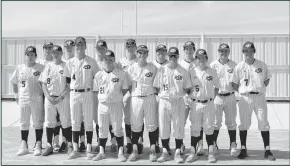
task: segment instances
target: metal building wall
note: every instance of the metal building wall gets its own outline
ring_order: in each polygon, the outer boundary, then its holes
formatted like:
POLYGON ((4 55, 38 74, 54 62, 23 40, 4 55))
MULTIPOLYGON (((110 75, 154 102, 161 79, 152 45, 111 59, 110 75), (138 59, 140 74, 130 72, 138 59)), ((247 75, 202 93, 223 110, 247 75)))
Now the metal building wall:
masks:
MULTIPOLYGON (((181 55, 179 59, 183 59, 183 44, 189 40, 194 41, 197 48, 204 48, 208 51, 210 61, 217 59, 218 55, 217 49, 220 43, 228 43, 231 48, 231 53, 230 58, 238 63, 243 60, 243 57, 241 51, 243 43, 248 40, 254 42, 257 50, 255 57, 265 62, 268 66, 272 74, 272 78, 267 90, 267 99, 274 100, 289 100, 289 35, 278 35, 274 34, 270 35, 246 34, 238 34, 234 35, 154 35, 124 36, 84 36, 87 40, 87 55, 95 58, 95 44, 97 39, 103 39, 107 41, 108 47, 116 53, 117 57, 117 61, 121 58, 126 56, 125 46, 124 44, 126 39, 131 38, 136 39, 138 45, 141 44, 146 44, 150 50, 148 60, 151 61, 155 59, 155 47, 159 44, 165 44, 168 48, 172 46, 178 46, 181 55)), ((49 41, 62 46, 66 39, 74 39, 76 36, 60 36, 58 37, 53 37, 9 38, 2 38, 2 97, 9 98, 13 96, 11 83, 9 83, 9 79, 16 66, 24 62, 24 50, 28 45, 32 45, 36 46, 39 60, 43 58, 42 47, 43 43, 49 41)))

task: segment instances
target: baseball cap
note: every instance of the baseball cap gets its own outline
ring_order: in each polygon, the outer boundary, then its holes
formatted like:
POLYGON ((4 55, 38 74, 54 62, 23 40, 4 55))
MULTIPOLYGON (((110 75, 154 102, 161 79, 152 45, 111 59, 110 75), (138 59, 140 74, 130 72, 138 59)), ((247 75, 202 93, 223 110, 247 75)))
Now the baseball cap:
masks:
POLYGON ((66 40, 64 43, 64 47, 71 46, 75 46, 75 42, 72 40, 66 40))
POLYGON ((107 45, 106 41, 102 40, 98 40, 96 44, 96 47, 103 47, 107 48, 107 45))
POLYGON ((135 45, 136 47, 136 43, 135 39, 127 39, 126 43, 126 47, 127 46, 135 45))
POLYGON ((52 50, 52 52, 62 52, 62 47, 58 45, 53 45, 52 50))
POLYGON ((80 36, 75 39, 75 44, 82 44, 82 43, 86 44, 86 39, 83 37, 80 36))
POLYGON ((167 47, 165 45, 161 44, 157 46, 155 50, 158 51, 159 50, 163 50, 167 51, 167 47))
POLYGON ((229 45, 225 43, 221 43, 223 44, 220 44, 218 50, 230 50, 229 45))
POLYGON ((29 52, 32 52, 36 54, 36 48, 33 46, 28 46, 25 51, 25 54, 29 52))
POLYGON ((203 55, 207 56, 207 54, 206 50, 202 49, 198 49, 196 52, 196 56, 203 55))
POLYGON ((179 55, 179 51, 177 47, 170 47, 168 51, 168 56, 175 55, 179 55))
POLYGON ((51 48, 53 45, 53 43, 51 42, 45 42, 43 46, 43 48, 51 48))
POLYGON ((115 55, 113 51, 109 50, 107 50, 105 55, 107 56, 114 57, 115 57, 115 55))
POLYGON ((184 45, 183 47, 185 48, 186 47, 191 47, 195 48, 195 44, 191 41, 187 41, 184 45))
POLYGON ((139 45, 137 48, 137 52, 140 51, 145 51, 149 52, 149 51, 146 45, 139 45))
POLYGON ((243 50, 254 49, 255 49, 254 43, 249 41, 248 41, 244 43, 243 46, 243 50))

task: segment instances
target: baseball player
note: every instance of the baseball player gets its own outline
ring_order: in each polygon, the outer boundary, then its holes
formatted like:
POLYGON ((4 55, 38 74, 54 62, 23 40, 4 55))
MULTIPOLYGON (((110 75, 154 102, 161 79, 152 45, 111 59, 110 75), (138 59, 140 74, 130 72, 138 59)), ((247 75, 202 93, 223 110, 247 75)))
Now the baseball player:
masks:
POLYGON ((237 149, 236 138, 236 117, 237 113, 236 104, 236 99, 234 94, 234 90, 230 81, 233 74, 233 71, 236 65, 236 63, 229 59, 230 49, 228 44, 223 43, 219 45, 218 51, 219 55, 219 59, 211 63, 209 66, 217 72, 220 81, 221 87, 214 101, 216 111, 214 125, 214 139, 215 153, 218 149, 217 142, 217 138, 222 124, 223 111, 225 115, 225 123, 227 127, 230 139, 230 153, 232 157, 237 157, 239 153, 237 149))
POLYGON ((66 63, 61 60, 63 54, 61 46, 54 45, 52 49, 53 62, 47 64, 44 70, 40 76, 39 81, 42 82, 42 88, 45 95, 45 117, 47 140, 47 146, 43 152, 41 156, 47 156, 53 153, 52 140, 53 133, 57 123, 56 115, 59 113, 59 116, 63 130, 63 134, 68 142, 68 154, 72 153, 72 135, 70 114, 69 99, 69 95, 68 95, 70 91, 69 86, 66 82, 66 77, 63 76, 64 67, 66 63))
POLYGON ((163 162, 171 159, 171 151, 169 145, 169 140, 171 133, 171 121, 173 124, 173 136, 175 139, 176 148, 175 155, 175 161, 178 163, 182 163, 184 162, 181 156, 181 148, 182 140, 184 136, 185 103, 183 98, 185 94, 190 92, 190 88, 192 87, 191 81, 189 77, 189 72, 182 67, 178 64, 179 52, 178 48, 174 47, 170 47, 168 51, 168 55, 169 63, 162 67, 158 69, 154 82, 154 86, 157 90, 159 98, 159 105, 158 112, 160 132, 160 137, 162 142, 163 150, 162 155, 158 158, 157 162, 163 162))
POLYGON ((213 101, 220 88, 220 83, 216 71, 208 66, 208 58, 206 50, 202 49, 198 49, 195 56, 197 63, 197 67, 190 71, 191 80, 193 85, 193 90, 191 94, 192 101, 191 104, 191 111, 190 115, 191 125, 191 149, 190 154, 186 160, 188 162, 194 161, 198 158, 196 154, 196 148, 197 144, 200 139, 200 131, 202 126, 205 133, 208 146, 208 163, 214 163, 217 161, 215 157, 213 144, 214 138, 213 134, 214 128, 215 109, 213 101))
POLYGON ((131 154, 128 159, 130 161, 135 161, 138 156, 138 141, 141 136, 143 125, 143 119, 145 119, 146 128, 149 133, 150 147, 150 151, 149 160, 153 162, 157 160, 156 149, 156 143, 158 139, 157 134, 158 123, 157 112, 157 103, 155 95, 155 89, 153 86, 153 82, 157 71, 157 67, 152 63, 147 63, 148 53, 149 51, 146 45, 139 45, 136 51, 137 53, 137 57, 138 61, 130 66, 127 71, 129 78, 130 86, 129 90, 130 90, 132 96, 131 101, 130 113, 131 119, 130 118, 132 133, 132 138, 133 150, 131 154))
MULTIPOLYGON (((183 46, 183 50, 185 54, 184 55, 184 59, 180 61, 180 65, 188 71, 195 67, 195 60, 193 56, 196 50, 194 42, 190 41, 187 41, 183 46)), ((185 109, 185 125, 188 118, 190 107, 191 100, 189 96, 187 95, 186 94, 184 98, 186 106, 185 109)), ((202 137, 199 143, 199 152, 197 153, 203 153, 203 144, 202 137)), ((185 146, 182 141, 181 152, 181 154, 183 154, 185 150, 185 146)), ((200 134, 203 135, 203 133, 200 134)), ((202 133, 202 130, 201 131, 202 133)))
MULTIPOLYGON (((66 52, 65 61, 67 61, 75 56, 75 42, 72 40, 66 40, 64 43, 64 47, 66 52)), ((81 123, 80 137, 80 141, 79 150, 80 152, 84 152, 86 150, 85 143, 85 135, 84 122, 81 123)), ((61 152, 66 150, 67 149, 67 145, 65 139, 65 137, 63 137, 63 141, 60 147, 59 151, 61 152)), ((63 132, 63 127, 62 130, 63 132)))
MULTIPOLYGON (((123 100, 124 104, 124 119, 125 127, 126 139, 127 144, 126 146, 128 155, 132 153, 132 140, 131 135, 132 133, 130 119, 130 113, 131 97, 129 92, 124 96, 123 100)), ((133 39, 127 39, 126 42, 125 47, 126 45, 127 56, 121 59, 118 64, 119 68, 121 68, 125 71, 127 71, 130 66, 137 62, 136 54, 137 44, 136 46, 136 41, 133 39)), ((141 154, 143 149, 143 139, 144 125, 143 123, 142 129, 141 136, 138 141, 138 153, 141 154)))
POLYGON ((105 54, 104 61, 103 70, 98 72, 97 73, 94 78, 94 85, 93 90, 97 92, 98 100, 99 101, 98 108, 98 117, 100 140, 100 151, 97 156, 92 159, 95 161, 101 160, 105 158, 105 148, 107 140, 109 127, 110 122, 112 122, 113 131, 116 139, 118 143, 118 157, 119 161, 124 162, 127 160, 124 155, 124 147, 123 149, 124 139, 122 126, 123 116, 123 110, 122 112, 123 104, 123 95, 127 93, 128 89, 128 78, 126 74, 122 69, 116 68, 114 64, 115 62, 115 54, 111 50, 107 50, 105 54))
POLYGON ((13 93, 14 91, 16 101, 20 109, 20 119, 21 141, 21 146, 17 153, 18 156, 24 155, 29 153, 28 146, 27 142, 28 138, 30 123, 30 118, 32 114, 33 127, 35 128, 36 138, 36 142, 34 151, 34 155, 37 156, 41 155, 42 144, 43 126, 44 120, 43 97, 43 93, 40 82, 38 80, 40 75, 44 68, 44 66, 36 62, 37 55, 36 48, 32 46, 28 46, 25 51, 25 64, 18 65, 11 77, 10 81, 13 85, 13 93))
POLYGON ((87 47, 86 43, 86 39, 82 37, 78 37, 75 39, 76 51, 76 55, 72 58, 67 61, 63 76, 67 77, 67 80, 70 85, 71 92, 70 93, 70 101, 71 117, 73 136, 73 151, 68 157, 68 159, 73 159, 79 157, 78 146, 81 124, 83 120, 86 132, 87 142, 87 146, 86 155, 89 160, 93 158, 94 156, 92 152, 93 123, 93 119, 95 102, 95 97, 92 91, 93 85, 93 79, 95 74, 100 70, 95 60, 84 53, 87 47))
POLYGON ((258 123, 258 127, 261 132, 264 144, 265 152, 263 156, 269 160, 275 160, 274 156, 270 150, 270 136, 269 132, 270 126, 267 117, 267 105, 265 95, 266 91, 266 87, 268 86, 271 76, 266 64, 258 59, 254 58, 256 51, 254 43, 248 41, 244 43, 242 51, 244 55, 244 61, 241 62, 235 67, 232 79, 234 89, 238 91, 241 96, 238 105, 239 106, 240 122, 239 128, 240 132, 241 147, 241 151, 238 157, 239 159, 243 159, 247 157, 247 149, 246 145, 247 131, 251 124, 251 117, 253 109, 257 117, 258 123))

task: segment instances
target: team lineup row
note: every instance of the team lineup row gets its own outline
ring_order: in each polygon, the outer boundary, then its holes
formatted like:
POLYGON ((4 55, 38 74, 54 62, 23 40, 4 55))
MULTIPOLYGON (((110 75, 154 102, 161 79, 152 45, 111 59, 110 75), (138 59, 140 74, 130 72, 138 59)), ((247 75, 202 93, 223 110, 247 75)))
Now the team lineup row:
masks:
POLYGON ((263 138, 265 151, 264 157, 270 160, 276 160, 270 150, 269 125, 267 117, 267 105, 265 97, 266 88, 269 83, 271 77, 266 64, 254 57, 256 50, 253 42, 244 42, 242 52, 245 57, 243 61, 237 64, 228 58, 230 53, 230 48, 228 44, 223 43, 218 47, 219 59, 208 64, 208 56, 205 49, 195 49, 195 44, 190 40, 183 45, 185 59, 179 62, 179 50, 175 47, 166 48, 166 46, 161 44, 156 47, 156 60, 152 63, 147 61, 149 51, 146 45, 137 45, 135 39, 128 39, 125 44, 128 55, 117 63, 114 52, 107 48, 107 43, 103 40, 99 40, 96 45, 97 55, 96 60, 85 54, 86 47, 86 38, 78 37, 74 40, 68 40, 63 44, 66 51, 66 63, 62 59, 63 51, 61 46, 48 42, 43 45, 44 61, 36 62, 37 55, 36 48, 32 46, 28 46, 25 51, 26 63, 17 66, 10 80, 13 85, 16 100, 20 109, 21 137, 21 146, 16 155, 23 155, 28 154, 27 140, 29 131, 31 114, 36 135, 34 154, 46 156, 53 153, 53 136, 54 143, 58 144, 57 136, 61 127, 63 135, 63 143, 55 150, 68 152, 68 159, 73 159, 80 156, 79 151, 86 151, 87 159, 96 161, 106 158, 105 148, 109 131, 111 136, 111 150, 118 153, 119 161, 135 161, 142 152, 143 144, 144 120, 145 127, 149 133, 150 148, 149 161, 163 162, 171 159, 171 150, 169 146, 172 125, 176 148, 173 159, 178 163, 184 163, 182 156, 186 147, 183 143, 185 123, 188 118, 191 122, 191 139, 190 154, 185 161, 190 162, 197 160, 199 155, 203 155, 203 133, 205 133, 208 150, 208 160, 211 164, 217 161, 215 155, 218 151, 217 141, 219 130, 222 124, 222 116, 225 112, 225 123, 227 127, 230 139, 230 155, 243 159, 247 157, 247 149, 246 145, 247 131, 251 124, 251 116, 254 109, 258 119, 258 127, 263 138), (241 97, 238 104, 240 117, 239 131, 241 143, 241 150, 237 150, 236 137, 236 117, 237 113, 235 91, 239 92, 241 97), (95 157, 92 149, 93 123, 95 121, 98 144, 98 153, 95 157), (128 159, 124 156, 124 134, 122 126, 123 118, 125 123, 126 143, 127 154, 131 154, 128 159), (44 123, 46 128, 47 140, 47 147, 42 151, 42 139, 44 123), (159 148, 159 137, 162 144, 162 153, 158 158, 159 148), (87 138, 86 148, 84 142, 84 130, 87 138), (82 140, 79 148, 79 136, 82 140))

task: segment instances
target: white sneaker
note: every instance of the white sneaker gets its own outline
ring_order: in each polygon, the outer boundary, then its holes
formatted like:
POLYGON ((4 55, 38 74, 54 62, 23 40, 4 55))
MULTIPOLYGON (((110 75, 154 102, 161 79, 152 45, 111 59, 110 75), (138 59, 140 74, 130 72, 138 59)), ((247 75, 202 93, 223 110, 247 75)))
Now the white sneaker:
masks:
POLYGON ((176 163, 184 163, 184 161, 182 157, 181 156, 180 151, 178 148, 175 153, 174 159, 176 163))
POLYGON ((200 140, 198 144, 197 151, 197 155, 199 156, 203 156, 204 154, 204 152, 202 140, 200 140))
POLYGON ((195 148, 193 147, 191 147, 190 155, 187 157, 186 162, 192 162, 197 160, 198 158, 197 154, 196 156, 195 148))
POLYGON ((231 143, 230 153, 232 157, 238 157, 239 153, 239 150, 237 148, 237 144, 234 142, 231 143))
POLYGON ((17 155, 18 156, 20 156, 25 155, 29 153, 28 146, 26 142, 27 141, 22 140, 21 143, 20 149, 18 150, 17 155))
POLYGON ((209 145, 208 154, 208 162, 211 163, 216 163, 217 162, 217 158, 216 160, 214 152, 214 147, 212 144, 210 147, 209 145))
POLYGON ((34 156, 40 156, 42 153, 42 145, 41 141, 38 141, 37 140, 36 145, 34 149, 34 156))
POLYGON ((96 156, 91 160, 95 161, 98 161, 106 158, 106 155, 103 153, 98 153, 97 156, 96 156))

